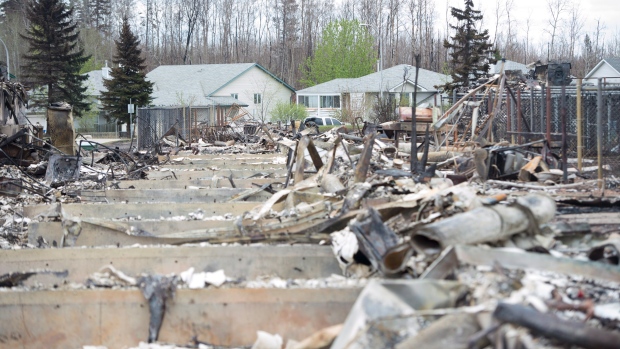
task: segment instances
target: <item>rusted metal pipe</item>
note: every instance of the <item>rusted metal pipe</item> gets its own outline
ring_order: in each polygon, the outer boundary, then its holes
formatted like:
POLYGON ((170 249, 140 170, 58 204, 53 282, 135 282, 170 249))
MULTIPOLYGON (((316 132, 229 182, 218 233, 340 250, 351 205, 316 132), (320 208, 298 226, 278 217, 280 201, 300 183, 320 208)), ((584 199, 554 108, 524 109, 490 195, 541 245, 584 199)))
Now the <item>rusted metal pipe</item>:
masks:
POLYGON ((551 90, 550 86, 547 86, 546 95, 546 138, 550 146, 551 146, 551 115, 552 117, 551 108, 551 90))
POLYGON ((577 80, 576 102, 577 124, 577 162, 578 170, 580 173, 582 169, 583 151, 582 126, 583 121, 582 120, 582 97, 581 93, 582 83, 582 78, 578 79, 577 80))

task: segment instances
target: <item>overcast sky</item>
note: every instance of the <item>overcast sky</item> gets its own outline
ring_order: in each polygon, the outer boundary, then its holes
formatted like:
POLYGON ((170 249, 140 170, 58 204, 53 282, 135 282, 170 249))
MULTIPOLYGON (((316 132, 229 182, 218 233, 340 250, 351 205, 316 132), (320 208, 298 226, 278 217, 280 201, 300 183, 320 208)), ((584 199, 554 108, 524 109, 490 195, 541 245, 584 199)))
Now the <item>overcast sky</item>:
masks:
MULTIPOLYGON (((593 32, 596 26, 596 20, 600 18, 606 27, 605 34, 608 39, 620 29, 620 0, 589 0, 585 1, 573 0, 574 2, 578 2, 585 21, 584 31, 593 32)), ((513 10, 510 16, 518 21, 520 31, 518 36, 524 36, 525 32, 524 23, 530 15, 532 25, 531 34, 539 32, 546 36, 537 38, 541 41, 546 42, 548 37, 543 31, 548 25, 549 14, 548 5, 548 0, 514 0, 513 10)), ((483 11, 485 18, 485 28, 488 29, 492 37, 495 23, 495 11, 496 3, 503 0, 474 0, 474 7, 479 10, 483 11)), ((445 27, 446 6, 454 6, 460 8, 464 7, 464 0, 435 0, 440 21, 438 25, 445 27)))

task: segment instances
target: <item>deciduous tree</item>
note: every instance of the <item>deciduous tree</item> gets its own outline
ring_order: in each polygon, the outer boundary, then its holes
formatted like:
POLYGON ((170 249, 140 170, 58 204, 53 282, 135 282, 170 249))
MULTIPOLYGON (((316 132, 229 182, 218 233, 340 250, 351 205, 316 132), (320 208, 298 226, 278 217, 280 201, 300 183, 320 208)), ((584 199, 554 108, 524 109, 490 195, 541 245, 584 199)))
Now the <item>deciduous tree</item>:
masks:
POLYGON ((373 40, 368 30, 356 20, 338 20, 328 24, 324 30, 313 56, 308 58, 303 67, 303 74, 302 85, 311 86, 337 78, 356 78, 372 73, 376 57, 373 48, 373 40))

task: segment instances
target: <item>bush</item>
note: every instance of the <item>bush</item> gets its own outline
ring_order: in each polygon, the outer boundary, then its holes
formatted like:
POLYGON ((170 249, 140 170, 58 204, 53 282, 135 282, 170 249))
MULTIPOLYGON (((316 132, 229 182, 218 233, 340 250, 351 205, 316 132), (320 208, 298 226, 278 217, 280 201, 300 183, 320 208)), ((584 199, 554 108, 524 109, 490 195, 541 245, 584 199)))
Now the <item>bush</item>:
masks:
POLYGON ((299 104, 283 103, 277 103, 272 111, 272 121, 282 121, 297 120, 301 120, 305 119, 308 115, 307 111, 305 106, 299 104))

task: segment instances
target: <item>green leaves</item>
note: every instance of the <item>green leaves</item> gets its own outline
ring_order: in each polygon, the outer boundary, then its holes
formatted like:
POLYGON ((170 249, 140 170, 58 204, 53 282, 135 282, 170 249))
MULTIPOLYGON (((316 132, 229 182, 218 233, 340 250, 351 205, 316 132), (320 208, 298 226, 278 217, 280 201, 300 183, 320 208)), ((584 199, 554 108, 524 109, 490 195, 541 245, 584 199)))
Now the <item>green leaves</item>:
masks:
POLYGON ((357 20, 346 20, 331 21, 322 32, 321 39, 313 56, 308 58, 302 67, 303 77, 301 82, 304 86, 308 87, 338 78, 357 78, 372 73, 376 58, 373 47, 373 38, 366 27, 362 26, 357 20))
POLYGON ((275 105, 273 110, 271 112, 272 120, 277 121, 300 120, 305 119, 308 115, 306 108, 302 105, 297 104, 293 104, 286 102, 280 102, 275 105))

